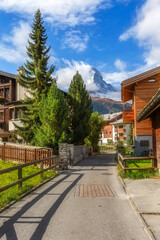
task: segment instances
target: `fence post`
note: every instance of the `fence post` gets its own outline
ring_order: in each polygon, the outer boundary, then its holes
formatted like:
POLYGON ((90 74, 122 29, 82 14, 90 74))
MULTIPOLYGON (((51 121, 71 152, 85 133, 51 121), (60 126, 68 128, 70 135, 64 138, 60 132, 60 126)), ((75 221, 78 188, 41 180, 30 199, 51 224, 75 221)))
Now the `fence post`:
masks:
POLYGON ((24 150, 24 158, 26 164, 27 160, 26 148, 24 150))
MULTIPOLYGON (((40 171, 43 171, 43 162, 41 162, 40 165, 40 171)), ((43 172, 40 174, 42 179, 43 179, 43 172)))
MULTIPOLYGON (((21 180, 22 178, 22 168, 19 168, 18 171, 18 180, 21 180)), ((22 190, 22 182, 20 182, 18 186, 19 191, 21 188, 22 190)))
MULTIPOLYGON (((127 168, 126 167, 126 160, 125 159, 123 160, 124 164, 124 168, 127 168)), ((126 175, 126 170, 124 169, 124 175, 126 175)))
POLYGON ((2 147, 2 160, 6 161, 5 160, 5 142, 4 145, 2 147))
POLYGON ((56 171, 56 158, 52 159, 54 160, 54 166, 53 170, 56 171))

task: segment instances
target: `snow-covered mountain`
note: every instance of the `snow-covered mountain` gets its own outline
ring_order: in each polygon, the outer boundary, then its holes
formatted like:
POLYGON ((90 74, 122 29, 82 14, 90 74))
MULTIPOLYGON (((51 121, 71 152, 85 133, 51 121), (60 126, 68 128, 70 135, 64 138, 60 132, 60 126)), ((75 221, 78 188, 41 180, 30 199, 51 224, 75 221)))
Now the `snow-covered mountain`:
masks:
POLYGON ((106 83, 103 78, 101 74, 96 68, 92 67, 91 67, 89 71, 89 77, 85 83, 86 83, 87 90, 90 92, 91 96, 96 97, 108 97, 110 96, 112 98, 111 94, 115 93, 116 94, 117 92, 117 96, 119 95, 120 91, 118 90, 110 84, 106 83))

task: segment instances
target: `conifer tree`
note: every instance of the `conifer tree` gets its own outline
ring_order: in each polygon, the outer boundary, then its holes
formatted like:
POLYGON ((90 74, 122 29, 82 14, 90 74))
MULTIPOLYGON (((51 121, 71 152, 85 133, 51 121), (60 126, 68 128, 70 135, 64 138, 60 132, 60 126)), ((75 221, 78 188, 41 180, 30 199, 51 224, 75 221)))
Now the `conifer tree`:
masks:
POLYGON ((27 142, 34 144, 34 140, 35 130, 40 123, 38 112, 39 106, 40 96, 42 93, 46 95, 53 80, 51 75, 54 70, 54 66, 52 66, 48 69, 48 63, 49 57, 48 53, 50 49, 46 47, 47 36, 45 32, 46 31, 43 25, 44 24, 42 19, 40 10, 38 9, 35 14, 34 23, 33 21, 32 31, 29 36, 27 51, 28 59, 22 68, 22 72, 18 73, 17 80, 21 86, 27 89, 31 96, 26 98, 22 103, 26 106, 26 110, 22 112, 22 120, 23 127, 17 127, 19 131, 18 132, 21 137, 27 142))
POLYGON ((64 95, 57 87, 55 81, 50 88, 49 92, 48 93, 46 98, 45 94, 43 94, 39 106, 39 112, 40 120, 42 124, 41 125, 36 131, 35 137, 35 141, 36 145, 44 147, 51 147, 56 150, 57 150, 59 141, 60 142, 67 142, 68 140, 68 132, 69 134, 68 128, 69 124, 68 119, 68 105, 67 101, 64 96, 64 95))
POLYGON ((92 113, 92 101, 89 95, 81 75, 77 72, 74 76, 71 82, 68 93, 70 97, 70 112, 71 124, 72 138, 72 142, 77 145, 82 144, 84 144, 84 138, 88 136, 90 132, 89 125, 89 120, 92 113))
POLYGON ((102 117, 100 116, 98 112, 93 112, 89 120, 90 132, 90 134, 86 137, 85 141, 86 145, 91 146, 93 146, 93 151, 98 152, 99 148, 98 145, 100 137, 101 130, 104 126, 104 122, 102 117))
POLYGON ((134 125, 130 124, 128 134, 128 142, 127 140, 128 145, 133 145, 133 126, 134 125))

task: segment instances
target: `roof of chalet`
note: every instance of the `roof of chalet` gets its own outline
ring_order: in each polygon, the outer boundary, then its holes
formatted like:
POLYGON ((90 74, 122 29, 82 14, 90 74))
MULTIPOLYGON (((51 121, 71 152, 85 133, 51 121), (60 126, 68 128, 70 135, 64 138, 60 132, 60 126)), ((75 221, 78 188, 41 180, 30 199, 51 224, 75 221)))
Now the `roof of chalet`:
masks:
POLYGON ((114 125, 119 124, 123 124, 123 118, 121 118, 117 120, 109 124, 114 125))
POLYGON ((139 114, 136 120, 139 122, 142 120, 146 119, 156 108, 160 106, 160 88, 157 92, 148 103, 139 114))
POLYGON ((143 80, 147 78, 149 78, 159 73, 160 73, 160 66, 157 67, 152 69, 137 75, 133 77, 127 79, 122 82, 121 85, 124 87, 138 82, 143 80))
POLYGON ((122 112, 116 112, 118 113, 106 114, 100 116, 102 116, 104 121, 109 121, 113 119, 122 114, 122 112))
POLYGON ((14 74, 9 73, 1 71, 0 70, 0 75, 3 76, 11 78, 16 79, 16 75, 14 74))

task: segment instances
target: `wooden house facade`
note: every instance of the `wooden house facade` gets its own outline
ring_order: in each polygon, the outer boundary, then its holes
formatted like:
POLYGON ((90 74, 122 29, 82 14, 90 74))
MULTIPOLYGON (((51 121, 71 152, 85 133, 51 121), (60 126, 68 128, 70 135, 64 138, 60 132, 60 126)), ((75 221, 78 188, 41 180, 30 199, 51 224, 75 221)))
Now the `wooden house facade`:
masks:
POLYGON ((20 120, 21 116, 21 111, 19 110, 23 107, 20 100, 23 100, 25 96, 25 92, 24 88, 19 85, 16 81, 16 75, 0 71, 0 139, 5 142, 9 141, 12 134, 12 133, 16 131, 15 127, 14 122, 18 125, 20 126, 21 124, 20 120))
POLYGON ((157 92, 149 102, 142 110, 138 116, 137 118, 137 122, 141 122, 147 119, 150 119, 152 124, 152 131, 153 149, 153 155, 156 156, 157 162, 157 166, 160 170, 160 88, 157 92))
POLYGON ((123 112, 123 119, 125 123, 133 123, 133 133, 135 149, 136 154, 139 155, 147 148, 152 149, 152 122, 150 118, 143 119, 143 120, 139 122, 136 120, 140 113, 156 93, 157 91, 160 87, 160 67, 155 68, 138 75, 128 79, 122 82, 121 87, 121 92, 122 100, 123 102, 132 101, 132 110, 127 111, 127 110, 123 112))

